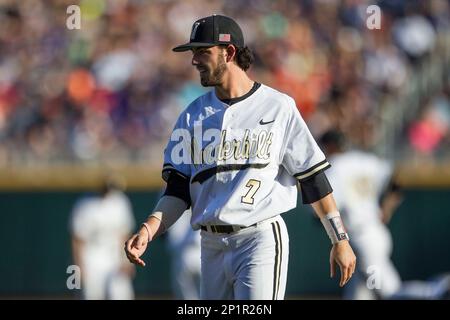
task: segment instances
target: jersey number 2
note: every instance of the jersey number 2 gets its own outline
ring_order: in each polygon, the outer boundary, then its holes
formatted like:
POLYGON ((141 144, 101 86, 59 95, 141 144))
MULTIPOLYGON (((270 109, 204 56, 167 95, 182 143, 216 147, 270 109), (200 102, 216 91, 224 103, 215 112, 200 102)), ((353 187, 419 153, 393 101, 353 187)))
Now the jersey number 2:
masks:
POLYGON ((249 188, 249 189, 245 195, 241 197, 241 202, 244 203, 249 204, 253 204, 254 202, 254 196, 260 187, 261 182, 259 180, 251 179, 250 179, 245 186, 249 188))

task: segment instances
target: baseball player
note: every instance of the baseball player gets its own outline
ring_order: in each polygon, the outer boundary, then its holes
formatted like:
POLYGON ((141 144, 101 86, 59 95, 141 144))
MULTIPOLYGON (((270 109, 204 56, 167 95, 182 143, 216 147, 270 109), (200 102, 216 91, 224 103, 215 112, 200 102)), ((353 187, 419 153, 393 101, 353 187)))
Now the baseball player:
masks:
POLYGON ((70 227, 72 236, 72 246, 74 262, 81 268, 82 298, 89 300, 119 299, 123 300, 134 299, 134 294, 131 277, 134 273, 134 269, 123 256, 121 248, 124 239, 128 238, 134 226, 134 218, 129 200, 124 193, 119 190, 114 180, 107 178, 104 183, 100 196, 94 196, 84 197, 75 204, 72 214, 70 227))
POLYGON ((329 180, 335 190, 334 194, 337 203, 345 219, 347 228, 352 237, 352 243, 359 260, 356 274, 344 291, 344 299, 366 299, 388 297, 395 293, 400 288, 401 282, 400 277, 390 258, 392 250, 392 238, 383 220, 382 211, 378 200, 388 185, 391 175, 392 168, 387 161, 383 160, 372 154, 361 150, 344 150, 344 135, 331 129, 320 138, 320 142, 332 166, 328 173, 329 180), (380 284, 371 289, 367 287, 367 281, 372 273, 376 276, 380 275, 380 284))
POLYGON ((189 42, 174 48, 175 52, 192 50, 192 64, 199 72, 201 85, 215 88, 196 99, 181 113, 165 150, 162 174, 167 186, 154 211, 142 225, 139 231, 125 243, 126 255, 131 262, 145 266, 141 257, 150 241, 170 227, 190 205, 192 212, 191 227, 201 230, 201 287, 200 294, 202 299, 283 299, 285 294, 289 247, 288 233, 281 214, 295 207, 297 198, 297 184, 300 183, 303 202, 311 204, 322 222, 333 244, 330 255, 331 275, 335 274, 335 264, 339 265, 341 272, 340 286, 345 285, 354 272, 356 261, 332 194, 332 190, 324 172, 330 165, 310 133, 291 97, 250 79, 246 73, 254 58, 245 43, 241 28, 233 19, 220 15, 213 15, 194 21, 189 42))
POLYGON ((352 243, 359 260, 355 275, 344 289, 344 298, 354 300, 383 299, 440 299, 449 291, 450 279, 449 274, 444 274, 434 277, 429 281, 413 281, 403 282, 391 259, 393 243, 389 229, 386 225, 389 221, 393 212, 401 201, 401 192, 398 186, 392 178, 392 167, 389 162, 367 151, 356 149, 346 149, 345 137, 339 131, 329 130, 319 140, 332 166, 327 174, 334 189, 335 198, 345 220, 348 232, 352 235, 352 243))

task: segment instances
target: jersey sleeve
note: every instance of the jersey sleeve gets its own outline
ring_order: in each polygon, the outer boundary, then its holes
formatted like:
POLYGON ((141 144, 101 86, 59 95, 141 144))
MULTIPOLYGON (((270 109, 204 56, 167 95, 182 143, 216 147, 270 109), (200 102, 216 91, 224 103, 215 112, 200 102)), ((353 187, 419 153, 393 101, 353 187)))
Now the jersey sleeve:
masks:
POLYGON ((189 118, 186 113, 183 112, 180 116, 177 121, 164 151, 164 162, 162 172, 163 179, 167 182, 171 174, 175 174, 185 179, 190 180, 191 174, 191 136, 188 127, 189 118))
POLYGON ((290 114, 289 116, 284 138, 284 144, 281 150, 282 164, 289 174, 295 177, 301 182, 330 167, 330 165, 326 159, 325 156, 314 139, 307 126, 296 107, 293 98, 287 97, 288 110, 290 114))

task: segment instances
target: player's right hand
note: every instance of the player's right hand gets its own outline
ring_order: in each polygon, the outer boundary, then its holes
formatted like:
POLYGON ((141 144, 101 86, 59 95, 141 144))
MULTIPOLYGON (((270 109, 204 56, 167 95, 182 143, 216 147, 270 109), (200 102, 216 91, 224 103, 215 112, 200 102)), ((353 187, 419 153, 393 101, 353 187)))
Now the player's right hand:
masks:
POLYGON ((140 258, 145 251, 147 247, 148 241, 148 236, 146 228, 142 228, 138 233, 133 235, 125 244, 125 252, 127 257, 130 262, 144 267, 146 265, 144 261, 140 258))

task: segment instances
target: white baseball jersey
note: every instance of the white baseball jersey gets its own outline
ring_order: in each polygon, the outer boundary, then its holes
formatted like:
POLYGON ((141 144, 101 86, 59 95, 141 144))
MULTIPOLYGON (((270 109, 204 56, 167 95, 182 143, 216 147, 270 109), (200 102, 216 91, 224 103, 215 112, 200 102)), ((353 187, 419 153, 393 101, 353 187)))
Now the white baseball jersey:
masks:
POLYGON ((344 297, 348 299, 368 299, 372 298, 374 291, 367 288, 366 280, 375 272, 379 273, 380 287, 377 293, 384 298, 389 297, 400 288, 401 280, 397 271, 390 258, 392 250, 392 240, 388 229, 381 221, 378 199, 389 180, 392 170, 391 165, 387 162, 370 153, 354 150, 330 157, 331 168, 327 173, 330 183, 334 189, 334 196, 337 204, 340 209, 351 239, 353 248, 358 258, 358 272, 344 289, 344 297))
POLYGON ((132 230, 134 226, 134 218, 129 200, 122 192, 114 191, 109 193, 104 197, 87 197, 78 201, 73 210, 71 220, 71 232, 83 241, 81 256, 81 269, 84 280, 82 288, 84 297, 88 299, 130 299, 134 297, 131 279, 120 272, 121 266, 126 262, 123 252, 124 239, 132 230))
POLYGON ((300 114, 292 98, 265 85, 261 85, 251 94, 230 106, 217 98, 214 90, 201 96, 190 104, 179 117, 165 151, 163 174, 169 171, 174 171, 190 180, 190 193, 192 204, 192 225, 196 230, 202 225, 227 225, 248 226, 275 216, 296 207, 297 198, 296 179, 302 180, 321 170, 330 167, 324 155, 316 143, 300 114))
POLYGON ((344 218, 350 235, 353 248, 358 258, 357 271, 349 282, 344 288, 344 299, 375 299, 374 292, 384 299, 441 299, 443 290, 448 290, 448 284, 445 284, 445 277, 441 277, 438 281, 412 281, 402 282, 399 274, 391 260, 392 246, 392 240, 389 230, 380 220, 380 208, 377 200, 388 182, 392 172, 392 167, 390 163, 372 154, 356 150, 352 150, 328 158, 333 167, 326 173, 334 190, 334 196, 344 218), (376 275, 380 285, 378 290, 369 289, 368 283, 373 284, 376 275))
POLYGON ((378 201, 382 191, 389 181, 392 171, 392 167, 387 161, 383 160, 372 154, 363 151, 353 150, 341 154, 335 155, 330 158, 331 168, 326 174, 334 190, 333 194, 338 206, 343 213, 347 229, 356 233, 363 228, 381 224, 380 215, 380 209, 378 201))

